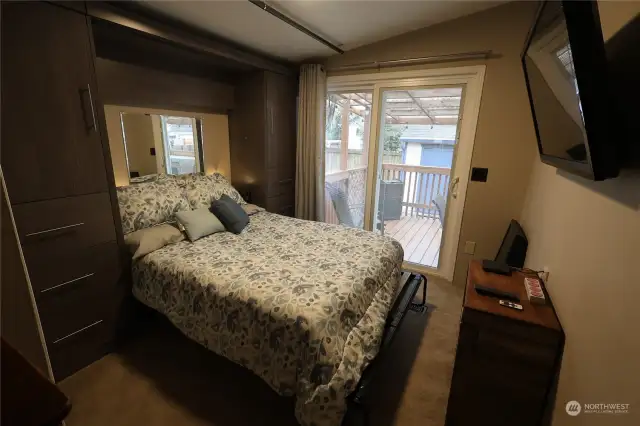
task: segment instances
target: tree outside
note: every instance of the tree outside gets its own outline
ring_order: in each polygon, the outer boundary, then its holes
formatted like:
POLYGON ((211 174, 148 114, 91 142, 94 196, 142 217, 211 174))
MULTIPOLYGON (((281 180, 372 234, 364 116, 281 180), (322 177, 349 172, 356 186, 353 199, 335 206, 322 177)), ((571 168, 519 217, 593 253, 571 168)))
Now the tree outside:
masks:
MULTIPOLYGON (((326 139, 331 140, 337 140, 341 139, 342 131, 342 115, 343 107, 337 103, 329 99, 326 106, 327 110, 326 129, 326 139)), ((406 124, 400 125, 385 124, 384 128, 383 145, 384 152, 393 153, 400 153, 402 149, 401 136, 408 127, 406 124)), ((350 125, 357 125, 356 133, 359 137, 364 135, 364 118, 350 111, 349 120, 350 125)))

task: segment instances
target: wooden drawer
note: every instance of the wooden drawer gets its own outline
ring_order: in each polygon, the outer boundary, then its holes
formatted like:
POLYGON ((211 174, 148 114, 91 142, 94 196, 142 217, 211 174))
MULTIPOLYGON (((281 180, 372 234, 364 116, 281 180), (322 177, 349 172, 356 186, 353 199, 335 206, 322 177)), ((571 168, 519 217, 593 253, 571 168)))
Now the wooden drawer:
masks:
POLYGON ((113 323, 108 321, 102 321, 74 335, 55 345, 48 344, 48 350, 51 362, 55 380, 58 382, 81 369, 96 361, 114 349, 115 343, 115 327, 113 323))
POLYGON ((101 243, 115 240, 116 237, 110 200, 108 193, 99 193, 87 195, 50 200, 14 205, 13 210, 20 239, 27 256, 44 256, 51 253, 89 247, 101 243))
POLYGON ((112 241, 88 248, 77 249, 68 251, 46 253, 40 250, 32 250, 27 256, 26 260, 31 281, 36 299, 51 297, 62 291, 80 286, 91 285, 92 277, 110 275, 115 280, 120 270, 119 251, 116 241, 112 241))
POLYGON ((294 193, 295 189, 294 178, 283 178, 280 173, 279 169, 271 169, 267 171, 267 176, 268 180, 267 185, 267 197, 274 197, 286 194, 294 193))
POLYGON ((526 340, 532 345, 540 345, 544 346, 552 351, 556 351, 561 338, 561 333, 552 329, 537 326, 518 321, 504 321, 502 317, 484 312, 480 312, 473 309, 464 309, 461 321, 465 324, 471 325, 484 332, 495 332, 515 340, 526 340))
POLYGON ((75 333, 99 321, 114 321, 123 299, 122 289, 118 284, 118 271, 102 271, 84 279, 73 283, 67 286, 59 287, 41 295, 37 303, 45 338, 50 347, 56 345, 75 333))
POLYGON ((544 371, 548 372, 552 370, 556 362, 556 348, 552 348, 535 343, 524 338, 517 339, 494 330, 485 331, 483 329, 478 335, 476 351, 476 356, 480 359, 489 360, 494 364, 511 364, 520 365, 525 371, 544 371))

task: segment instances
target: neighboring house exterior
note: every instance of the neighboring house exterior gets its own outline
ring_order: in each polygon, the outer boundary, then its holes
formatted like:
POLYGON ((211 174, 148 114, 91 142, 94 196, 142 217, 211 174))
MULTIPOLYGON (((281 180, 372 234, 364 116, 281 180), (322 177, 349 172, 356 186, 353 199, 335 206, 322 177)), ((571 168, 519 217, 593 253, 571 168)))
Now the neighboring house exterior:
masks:
POLYGON ((408 125, 400 137, 402 144, 402 163, 409 165, 417 165, 450 168, 452 165, 456 135, 456 125, 408 125))

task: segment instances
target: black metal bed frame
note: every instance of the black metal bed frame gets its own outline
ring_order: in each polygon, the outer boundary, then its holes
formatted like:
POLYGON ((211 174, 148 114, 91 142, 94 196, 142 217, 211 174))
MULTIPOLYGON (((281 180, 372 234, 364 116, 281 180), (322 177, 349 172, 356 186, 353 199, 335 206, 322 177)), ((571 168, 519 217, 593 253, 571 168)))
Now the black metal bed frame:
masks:
POLYGON ((377 371, 377 366, 388 351, 393 341, 396 334, 409 310, 421 313, 426 311, 426 300, 427 278, 419 274, 412 273, 400 292, 387 318, 379 352, 375 359, 370 363, 364 371, 360 380, 356 388, 348 398, 348 409, 349 413, 343 422, 343 426, 353 426, 352 419, 359 418, 359 423, 365 426, 370 424, 369 419, 369 408, 367 402, 367 397, 369 386, 372 382, 377 371), (412 302, 420 287, 422 283, 422 300, 418 303, 412 302))

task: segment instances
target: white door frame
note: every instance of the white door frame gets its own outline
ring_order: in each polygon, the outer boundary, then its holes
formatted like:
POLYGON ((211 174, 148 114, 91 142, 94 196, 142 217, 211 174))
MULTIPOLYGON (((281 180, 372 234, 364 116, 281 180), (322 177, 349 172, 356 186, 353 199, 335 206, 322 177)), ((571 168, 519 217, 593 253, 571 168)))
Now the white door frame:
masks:
MULTIPOLYGON (((485 65, 418 70, 368 73, 340 76, 331 76, 327 78, 327 91, 367 89, 374 90, 371 115, 371 128, 369 142, 369 172, 367 178, 366 194, 376 194, 378 164, 380 155, 378 151, 381 89, 414 86, 426 87, 431 86, 463 86, 463 99, 458 131, 459 139, 452 169, 457 169, 457 176, 451 176, 451 182, 458 177, 458 198, 452 201, 450 191, 447 207, 445 232, 442 239, 445 252, 440 254, 441 262, 437 271, 430 268, 418 268, 414 265, 405 263, 403 267, 431 275, 440 276, 452 282, 458 248, 464 207, 471 166, 471 162, 485 73, 485 65), (467 171, 466 175, 461 175, 462 171, 467 171), (456 208, 450 208, 454 203, 456 208)), ((365 202, 365 229, 372 229, 375 210, 374 203, 378 196, 367 195, 365 202)))

